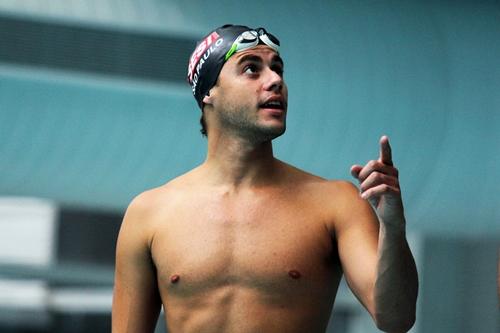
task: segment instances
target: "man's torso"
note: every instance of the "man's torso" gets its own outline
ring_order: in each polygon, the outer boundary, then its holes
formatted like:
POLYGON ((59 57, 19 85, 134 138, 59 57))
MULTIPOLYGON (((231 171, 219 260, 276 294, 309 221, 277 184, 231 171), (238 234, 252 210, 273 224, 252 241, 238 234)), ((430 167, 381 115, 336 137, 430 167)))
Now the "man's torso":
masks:
POLYGON ((151 238, 151 253, 157 272, 158 287, 164 307, 168 327, 175 332, 324 332, 342 273, 333 232, 327 228, 328 219, 334 218, 325 202, 336 198, 327 198, 323 190, 327 182, 316 177, 290 170, 292 182, 286 181, 288 185, 253 188, 232 193, 221 188, 201 185, 181 180, 170 185, 170 189, 163 196, 159 188, 157 209, 154 215, 154 226, 151 238))

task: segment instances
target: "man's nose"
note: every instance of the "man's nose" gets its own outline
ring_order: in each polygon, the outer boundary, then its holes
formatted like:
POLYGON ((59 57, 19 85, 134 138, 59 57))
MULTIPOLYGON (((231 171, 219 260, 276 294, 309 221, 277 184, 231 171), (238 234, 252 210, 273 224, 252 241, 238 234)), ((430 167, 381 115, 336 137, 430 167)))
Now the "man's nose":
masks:
POLYGON ((266 72, 267 72, 265 86, 264 84, 264 89, 267 91, 281 92, 283 88, 283 78, 275 71, 269 68, 268 68, 266 72))

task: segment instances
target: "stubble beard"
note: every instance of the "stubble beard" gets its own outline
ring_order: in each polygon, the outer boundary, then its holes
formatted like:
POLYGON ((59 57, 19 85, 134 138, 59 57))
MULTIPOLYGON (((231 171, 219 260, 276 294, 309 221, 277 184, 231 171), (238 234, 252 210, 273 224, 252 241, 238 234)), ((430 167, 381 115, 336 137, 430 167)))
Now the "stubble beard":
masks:
POLYGON ((240 107, 241 108, 235 107, 231 108, 226 108, 226 111, 220 113, 220 122, 224 129, 225 130, 245 139, 253 143, 260 143, 270 141, 284 134, 286 127, 286 122, 281 126, 267 126, 259 124, 257 114, 253 111, 240 107))

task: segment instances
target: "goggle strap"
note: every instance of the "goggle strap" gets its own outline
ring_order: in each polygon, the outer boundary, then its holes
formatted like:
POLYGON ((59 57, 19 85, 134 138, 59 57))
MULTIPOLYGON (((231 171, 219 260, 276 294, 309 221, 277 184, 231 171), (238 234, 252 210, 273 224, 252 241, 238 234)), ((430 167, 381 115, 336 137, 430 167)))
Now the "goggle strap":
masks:
POLYGON ((227 61, 236 51, 238 47, 238 44, 235 42, 234 42, 231 47, 229 51, 226 53, 225 57, 225 61, 227 61))

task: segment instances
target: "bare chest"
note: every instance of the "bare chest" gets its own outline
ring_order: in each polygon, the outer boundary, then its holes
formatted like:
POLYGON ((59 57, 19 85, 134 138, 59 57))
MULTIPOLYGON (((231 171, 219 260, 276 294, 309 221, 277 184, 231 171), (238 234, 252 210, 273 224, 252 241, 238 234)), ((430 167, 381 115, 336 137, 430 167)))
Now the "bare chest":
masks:
POLYGON ((161 292, 170 296, 187 297, 203 294, 225 287, 234 287, 253 291, 269 297, 303 293, 328 289, 340 278, 340 269, 334 241, 324 225, 321 215, 314 208, 280 202, 270 203, 259 201, 247 202, 243 205, 234 205, 230 206, 214 203, 205 203, 195 204, 187 209, 180 209, 168 223, 160 224, 155 234, 152 250, 152 254, 157 270, 159 287, 161 292))

